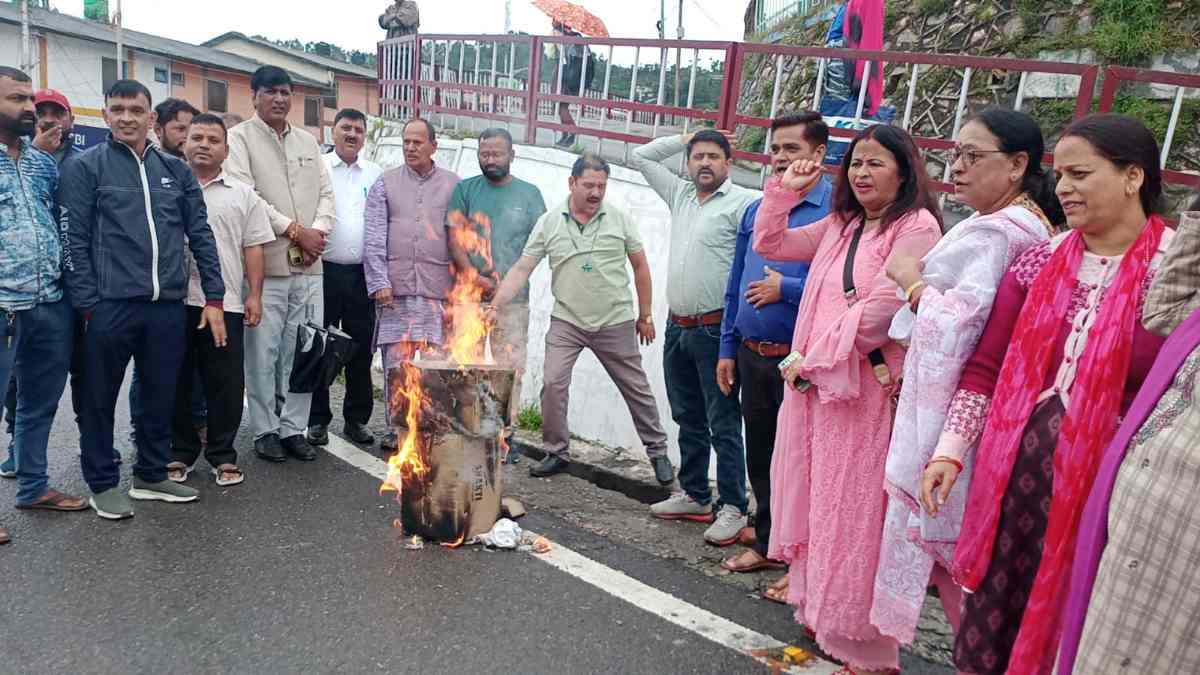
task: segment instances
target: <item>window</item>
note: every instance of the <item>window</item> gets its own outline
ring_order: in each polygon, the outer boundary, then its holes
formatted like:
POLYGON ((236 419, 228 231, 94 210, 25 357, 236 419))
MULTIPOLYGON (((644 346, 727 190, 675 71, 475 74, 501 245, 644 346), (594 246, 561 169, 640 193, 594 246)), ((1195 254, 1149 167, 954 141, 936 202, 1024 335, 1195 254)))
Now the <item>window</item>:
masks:
POLYGON ((165 68, 155 67, 154 72, 154 78, 156 82, 161 83, 168 83, 169 79, 168 70, 165 68))
POLYGON ((338 109, 338 86, 336 82, 331 89, 326 90, 323 97, 324 103, 324 107, 329 109, 336 110, 338 109))
POLYGON ((304 124, 308 127, 321 127, 321 114, 322 102, 321 98, 313 97, 307 97, 305 100, 305 109, 304 124))
POLYGON ((227 93, 228 95, 228 86, 226 82, 215 80, 206 80, 206 106, 209 112, 228 112, 227 93))
POLYGON ((118 79, 129 78, 129 62, 125 60, 122 64, 122 75, 118 77, 117 72, 116 59, 112 58, 102 57, 102 81, 103 93, 107 93, 112 86, 118 79))
POLYGON ((171 72, 171 83, 173 86, 177 86, 181 87, 185 85, 184 73, 180 72, 171 72))

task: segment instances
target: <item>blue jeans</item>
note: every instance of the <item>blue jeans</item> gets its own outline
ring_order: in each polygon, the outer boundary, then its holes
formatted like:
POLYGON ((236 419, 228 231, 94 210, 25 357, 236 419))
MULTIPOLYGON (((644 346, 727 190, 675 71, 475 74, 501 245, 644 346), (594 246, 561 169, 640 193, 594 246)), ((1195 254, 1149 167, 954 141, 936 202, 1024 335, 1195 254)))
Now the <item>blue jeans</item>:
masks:
POLYGON ((0 311, 0 382, 8 383, 12 376, 18 381, 14 445, 15 466, 18 480, 17 504, 28 504, 40 499, 48 489, 47 448, 51 426, 65 387, 70 362, 73 338, 73 312, 66 299, 53 303, 40 304, 31 309, 9 313, 0 311))
POLYGON ((667 393, 673 419, 678 424, 681 461, 678 476, 681 487, 693 499, 702 504, 709 504, 712 499, 708 478, 710 447, 716 451, 719 504, 733 506, 745 513, 748 507, 745 454, 742 436, 742 423, 737 388, 727 397, 721 392, 716 381, 716 368, 719 355, 720 325, 683 328, 669 321, 665 332, 664 365, 667 393))
MULTIPOLYGON (((200 371, 196 370, 192 375, 192 381, 191 404, 190 408, 193 424, 197 426, 205 426, 207 418, 206 398, 200 371)), ((140 398, 141 376, 135 365, 131 379, 128 397, 129 401, 131 425, 136 433, 136 421, 138 417, 137 411, 140 405, 140 398)))

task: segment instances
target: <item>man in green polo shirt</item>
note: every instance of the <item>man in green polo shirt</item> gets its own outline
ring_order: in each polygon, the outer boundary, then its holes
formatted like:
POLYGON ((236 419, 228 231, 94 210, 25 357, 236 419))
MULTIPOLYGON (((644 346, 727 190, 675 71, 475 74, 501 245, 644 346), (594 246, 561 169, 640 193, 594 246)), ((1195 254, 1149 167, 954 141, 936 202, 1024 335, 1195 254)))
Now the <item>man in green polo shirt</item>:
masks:
POLYGON ((626 402, 657 479, 666 486, 674 481, 674 470, 667 456, 667 437, 660 420, 657 405, 641 363, 638 342, 649 345, 656 337, 651 311, 652 297, 650 269, 637 228, 624 213, 603 203, 610 171, 608 163, 595 155, 585 154, 575 162, 569 182, 569 200, 540 217, 520 259, 504 277, 493 301, 500 308, 514 298, 543 258, 549 257, 555 303, 547 335, 542 396, 543 438, 548 455, 541 463, 530 468, 530 474, 537 477, 549 476, 566 470, 569 456, 568 401, 573 366, 584 348, 590 349, 610 375, 626 402), (626 259, 633 268, 638 301, 636 312, 630 291, 626 259))

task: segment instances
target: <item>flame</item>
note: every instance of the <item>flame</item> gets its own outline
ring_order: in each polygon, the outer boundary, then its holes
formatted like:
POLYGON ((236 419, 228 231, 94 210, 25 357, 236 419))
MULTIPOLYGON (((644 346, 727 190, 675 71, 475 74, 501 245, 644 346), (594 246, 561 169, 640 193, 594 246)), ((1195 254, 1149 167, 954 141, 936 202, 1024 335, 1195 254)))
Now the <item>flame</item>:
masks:
POLYGON ((388 459, 388 474, 380 488, 380 492, 393 491, 400 494, 404 475, 423 476, 428 470, 421 459, 419 449, 419 425, 422 406, 428 401, 422 387, 420 370, 409 362, 404 362, 402 366, 404 377, 404 386, 395 388, 391 393, 393 410, 398 409, 398 404, 406 404, 406 434, 396 453, 388 459))
MULTIPOLYGON (((477 270, 473 264, 463 269, 455 269, 455 283, 448 297, 447 311, 451 332, 446 342, 446 348, 450 361, 461 366, 489 362, 481 351, 490 334, 491 327, 482 307, 484 288, 477 270)), ((489 269, 493 263, 489 238, 480 235, 475 227, 462 225, 449 228, 450 235, 456 244, 470 256, 481 258, 489 269)))

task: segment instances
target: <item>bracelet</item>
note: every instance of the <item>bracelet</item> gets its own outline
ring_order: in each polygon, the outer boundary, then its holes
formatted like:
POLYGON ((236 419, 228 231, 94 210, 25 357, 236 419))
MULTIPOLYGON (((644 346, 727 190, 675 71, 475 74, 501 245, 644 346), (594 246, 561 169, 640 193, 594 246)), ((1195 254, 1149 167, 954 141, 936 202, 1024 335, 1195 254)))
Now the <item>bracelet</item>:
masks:
POLYGON ((942 456, 932 458, 926 465, 926 468, 935 463, 949 463, 955 465, 960 473, 965 467, 961 461, 954 458, 942 456))
POLYGON ((925 281, 921 279, 909 286, 904 292, 904 300, 911 303, 912 295, 918 289, 927 285, 925 281))

